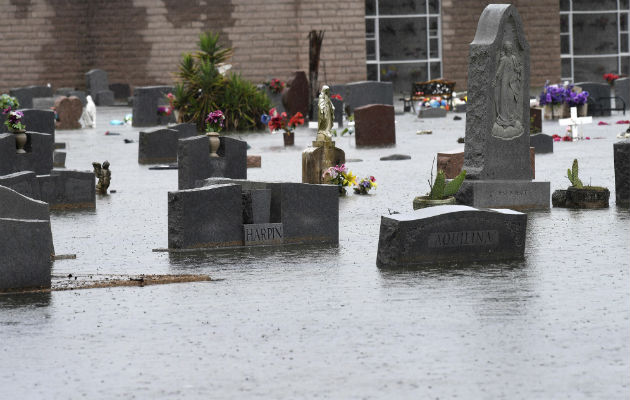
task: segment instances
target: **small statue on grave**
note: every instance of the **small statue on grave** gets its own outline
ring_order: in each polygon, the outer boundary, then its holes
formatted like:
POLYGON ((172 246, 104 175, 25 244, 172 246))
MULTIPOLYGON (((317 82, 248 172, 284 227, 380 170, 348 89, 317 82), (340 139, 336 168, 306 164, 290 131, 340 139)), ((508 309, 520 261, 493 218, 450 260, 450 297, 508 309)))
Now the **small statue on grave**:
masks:
POLYGON ((318 131, 316 141, 325 141, 332 142, 332 135, 331 130, 333 129, 334 113, 334 107, 330 99, 330 90, 328 86, 324 85, 319 96, 318 105, 318 131))
POLYGON ((98 179, 98 183, 96 185, 96 192, 103 194, 107 194, 107 191, 110 184, 111 178, 111 172, 109 169, 110 163, 106 160, 101 164, 97 162, 92 163, 95 175, 98 179))

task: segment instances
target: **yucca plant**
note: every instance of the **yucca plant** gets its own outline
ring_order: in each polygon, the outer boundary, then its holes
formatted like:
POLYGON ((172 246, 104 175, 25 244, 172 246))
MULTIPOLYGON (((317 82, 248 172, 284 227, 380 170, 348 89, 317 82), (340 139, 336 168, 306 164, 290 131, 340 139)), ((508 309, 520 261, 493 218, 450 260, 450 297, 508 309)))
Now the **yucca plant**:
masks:
POLYGON ((271 104, 266 94, 258 89, 250 82, 244 79, 238 74, 230 74, 224 77, 219 71, 219 67, 230 59, 233 49, 221 46, 219 34, 207 32, 200 35, 198 45, 199 50, 193 53, 184 54, 175 75, 178 82, 174 88, 174 106, 179 112, 181 122, 195 122, 200 131, 204 131, 206 118, 209 113, 215 110, 222 110, 226 118, 225 125, 225 130, 249 130, 263 127, 259 117, 270 108, 271 104))

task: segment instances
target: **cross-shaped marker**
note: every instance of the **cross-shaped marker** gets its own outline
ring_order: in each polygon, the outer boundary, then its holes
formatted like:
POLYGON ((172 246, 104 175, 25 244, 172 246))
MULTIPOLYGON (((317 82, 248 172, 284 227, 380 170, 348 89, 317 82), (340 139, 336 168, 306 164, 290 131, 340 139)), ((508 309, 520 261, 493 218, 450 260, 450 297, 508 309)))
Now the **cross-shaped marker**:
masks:
POLYGON ((560 119, 558 123, 562 126, 570 126, 571 131, 573 140, 583 139, 583 138, 579 131, 579 125, 587 124, 592 123, 592 116, 584 117, 577 117, 577 107, 571 107, 570 110, 571 114, 571 118, 560 119))

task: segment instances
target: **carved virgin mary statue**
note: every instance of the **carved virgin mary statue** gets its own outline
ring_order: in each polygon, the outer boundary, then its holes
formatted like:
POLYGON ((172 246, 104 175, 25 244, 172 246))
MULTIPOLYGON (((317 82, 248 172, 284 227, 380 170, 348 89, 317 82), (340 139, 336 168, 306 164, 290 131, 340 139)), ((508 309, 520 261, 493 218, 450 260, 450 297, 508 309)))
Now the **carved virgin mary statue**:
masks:
POLYGON ((334 107, 330 99, 330 90, 328 86, 324 85, 321 90, 318 102, 318 128, 317 141, 331 141, 332 135, 331 131, 333 127, 334 113, 334 107))
POLYGON ((512 42, 507 41, 503 43, 502 50, 493 84, 494 90, 495 122, 492 129, 492 135, 499 138, 506 139, 513 139, 523 134, 522 116, 523 112, 522 107, 522 81, 523 67, 516 53, 512 42))

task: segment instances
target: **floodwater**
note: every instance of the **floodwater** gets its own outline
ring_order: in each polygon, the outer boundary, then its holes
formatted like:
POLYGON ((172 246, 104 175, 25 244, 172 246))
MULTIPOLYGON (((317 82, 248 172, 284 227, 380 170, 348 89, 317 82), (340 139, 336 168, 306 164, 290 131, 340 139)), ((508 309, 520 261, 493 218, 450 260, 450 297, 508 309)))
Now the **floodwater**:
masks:
MULTIPOLYGON (((77 259, 56 261, 52 273, 59 279, 67 274, 174 273, 208 274, 218 281, 154 286, 112 288, 0 296, 0 399, 260 398, 469 399, 629 398, 630 386, 630 213, 615 206, 612 144, 627 125, 614 125, 623 115, 597 119, 583 130, 592 140, 572 143, 556 142, 554 154, 536 155, 536 177, 550 182, 553 190, 567 187, 566 170, 577 157, 583 182, 611 189, 610 209, 580 211, 561 209, 529 213, 525 261, 507 263, 458 265, 410 270, 379 270, 375 265, 380 217, 394 211, 410 211, 413 196, 424 194, 435 152, 459 148, 456 139, 464 134, 466 122, 448 118, 419 120, 411 114, 397 115, 397 147, 382 149, 356 149, 353 138, 341 137, 336 141, 349 158, 364 160, 348 164, 358 176, 375 175, 379 186, 370 196, 351 195, 340 199, 340 247, 257 248, 171 255, 151 250, 167 246, 167 192, 177 189, 177 170, 154 171, 137 164, 137 128, 109 126, 110 119, 123 119, 129 108, 98 108, 98 129, 58 132, 57 141, 67 142, 67 168, 90 170, 92 161, 111 161, 113 195, 98 197, 96 211, 54 213, 51 221, 57 254, 77 253, 77 259), (381 156, 396 153, 410 154, 411 161, 378 161, 381 156), (421 129, 433 129, 433 135, 415 135, 421 129), (601 119, 612 125, 596 126, 601 119), (122 135, 102 135, 108 130, 122 135)), ((262 154, 262 169, 248 169, 249 179, 298 182, 301 178, 301 152, 313 138, 312 130, 298 129, 295 148, 282 148, 282 136, 265 133, 241 135, 252 147, 249 154, 262 154)), ((563 133, 556 123, 545 122, 545 133, 563 133)))

